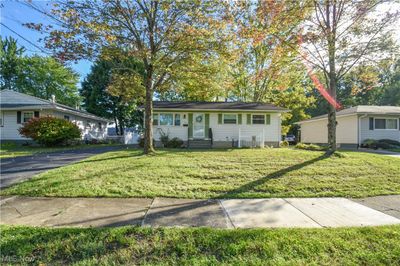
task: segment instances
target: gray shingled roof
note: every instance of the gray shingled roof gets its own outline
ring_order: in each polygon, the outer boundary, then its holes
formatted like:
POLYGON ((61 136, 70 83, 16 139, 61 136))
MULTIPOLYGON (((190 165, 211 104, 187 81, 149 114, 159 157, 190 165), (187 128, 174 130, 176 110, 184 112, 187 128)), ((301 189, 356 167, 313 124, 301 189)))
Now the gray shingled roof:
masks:
POLYGON ((28 109, 30 108, 35 109, 52 109, 62 111, 66 111, 71 112, 79 116, 82 116, 98 120, 108 121, 108 119, 100 117, 85 111, 76 109, 62 104, 56 103, 51 102, 51 101, 39 98, 29 95, 22 93, 17 92, 10 90, 2 90, 0 93, 0 108, 3 110, 12 109, 14 110, 19 108, 28 109))
MULTIPOLYGON (((400 115, 400 107, 394 106, 375 106, 359 105, 361 106, 356 106, 341 110, 336 113, 337 117, 354 114, 363 114, 384 115, 400 115)), ((324 115, 318 116, 317 116, 310 119, 301 121, 296 123, 296 124, 300 124, 304 122, 306 122, 327 118, 327 114, 324 115)))
POLYGON ((249 110, 264 111, 268 111, 285 112, 290 110, 276 106, 272 104, 264 103, 253 102, 249 103, 243 102, 182 102, 160 101, 153 101, 153 109, 177 109, 200 110, 249 110))

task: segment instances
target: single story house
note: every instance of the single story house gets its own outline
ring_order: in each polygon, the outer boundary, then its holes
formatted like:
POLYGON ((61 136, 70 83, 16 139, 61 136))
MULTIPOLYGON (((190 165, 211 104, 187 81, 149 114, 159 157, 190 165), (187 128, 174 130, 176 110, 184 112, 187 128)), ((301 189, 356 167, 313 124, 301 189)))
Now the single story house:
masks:
MULTIPOLYGON (((336 135, 338 147, 358 148, 366 139, 373 139, 377 140, 384 139, 388 139, 400 141, 400 107, 392 106, 356 106, 337 112, 337 128, 336 135)), ((296 124, 300 125, 300 138, 302 143, 326 144, 328 139, 327 135, 328 129, 327 130, 328 120, 327 115, 323 115, 296 123, 296 124)))
POLYGON ((164 135, 168 135, 170 139, 176 137, 182 140, 189 147, 251 147, 258 146, 262 147, 265 145, 278 147, 281 139, 281 113, 289 111, 271 104, 261 103, 229 102, 179 102, 155 101, 153 104, 153 133, 156 145, 161 145, 160 138, 164 135))
POLYGON ((96 116, 88 112, 57 103, 56 103, 54 98, 51 100, 46 100, 10 90, 2 90, 0 93, 0 116, 1 130, 0 137, 1 141, 25 142, 30 140, 19 134, 18 130, 25 122, 34 117, 51 116, 65 119, 77 124, 82 133, 82 139, 102 139, 106 137, 107 131, 107 125, 110 120, 96 116))

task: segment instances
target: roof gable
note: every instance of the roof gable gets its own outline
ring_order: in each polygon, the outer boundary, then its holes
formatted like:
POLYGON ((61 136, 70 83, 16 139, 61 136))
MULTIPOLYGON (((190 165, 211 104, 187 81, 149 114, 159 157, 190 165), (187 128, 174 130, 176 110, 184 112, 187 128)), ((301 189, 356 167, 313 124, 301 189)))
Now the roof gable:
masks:
POLYGON ((72 107, 58 103, 54 103, 48 100, 43 99, 22 93, 10 90, 2 90, 0 93, 0 107, 3 109, 12 108, 12 110, 19 108, 33 108, 52 109, 64 112, 72 113, 76 115, 93 119, 105 121, 109 121, 108 119, 100 117, 85 111, 76 109, 72 107))

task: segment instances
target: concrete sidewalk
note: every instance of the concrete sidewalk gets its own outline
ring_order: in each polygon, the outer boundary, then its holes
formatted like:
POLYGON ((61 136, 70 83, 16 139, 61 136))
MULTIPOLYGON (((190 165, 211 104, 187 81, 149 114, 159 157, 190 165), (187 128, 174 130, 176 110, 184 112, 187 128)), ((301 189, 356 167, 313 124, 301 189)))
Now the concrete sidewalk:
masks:
POLYGON ((2 197, 0 204, 0 224, 64 227, 95 227, 133 225, 137 225, 157 227, 162 226, 194 227, 237 228, 255 228, 288 227, 308 228, 387 225, 392 224, 400 224, 400 219, 389 214, 400 212, 400 196, 381 197, 377 199, 371 198, 359 201, 363 204, 344 198, 297 198, 247 199, 202 200, 157 198, 153 199, 137 198, 67 198, 17 197, 2 197), (385 208, 385 204, 390 206, 385 208), (387 215, 386 211, 391 211, 387 215))

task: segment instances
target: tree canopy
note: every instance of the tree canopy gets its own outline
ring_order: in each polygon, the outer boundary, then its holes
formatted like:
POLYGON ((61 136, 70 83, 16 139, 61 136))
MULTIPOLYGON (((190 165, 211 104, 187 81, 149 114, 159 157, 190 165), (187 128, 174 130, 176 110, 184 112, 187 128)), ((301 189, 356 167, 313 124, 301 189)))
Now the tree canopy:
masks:
POLYGON ((65 66, 52 57, 43 57, 38 55, 28 56, 24 54, 25 50, 23 47, 18 47, 16 40, 12 38, 0 39, 0 46, 1 50, 0 59, 1 64, 0 73, 0 85, 1 89, 9 89, 24 93, 37 97, 45 99, 50 99, 51 95, 55 95, 58 102, 75 107, 80 104, 77 85, 78 79, 78 75, 69 68, 65 66))

